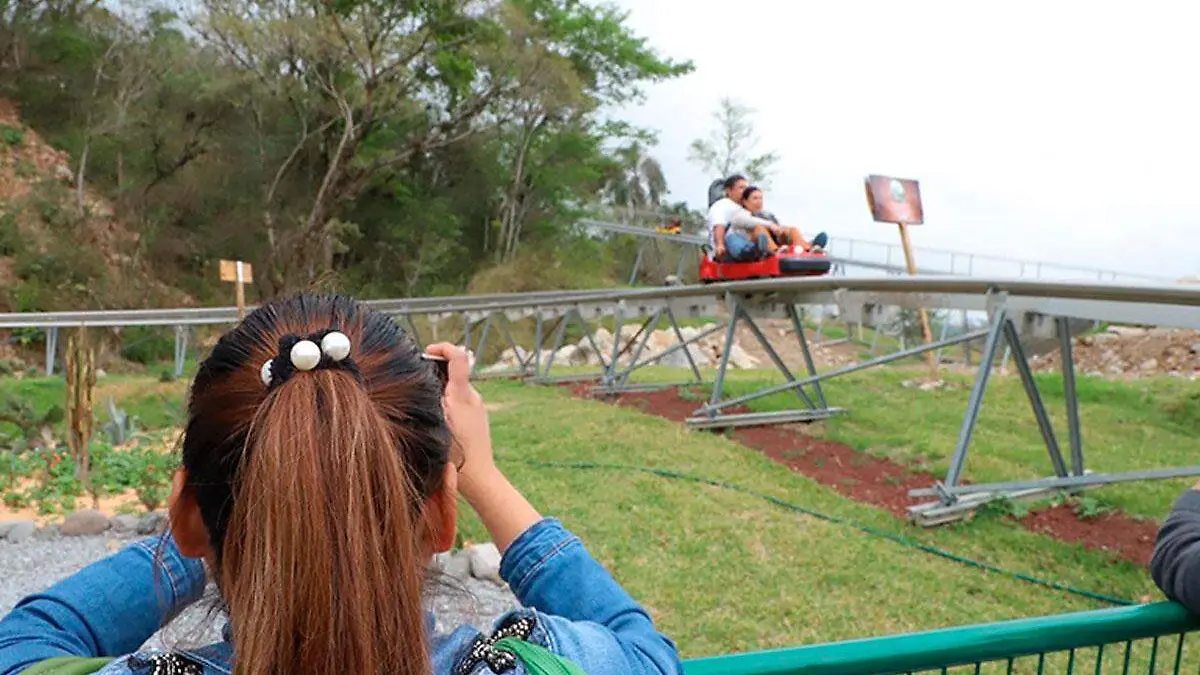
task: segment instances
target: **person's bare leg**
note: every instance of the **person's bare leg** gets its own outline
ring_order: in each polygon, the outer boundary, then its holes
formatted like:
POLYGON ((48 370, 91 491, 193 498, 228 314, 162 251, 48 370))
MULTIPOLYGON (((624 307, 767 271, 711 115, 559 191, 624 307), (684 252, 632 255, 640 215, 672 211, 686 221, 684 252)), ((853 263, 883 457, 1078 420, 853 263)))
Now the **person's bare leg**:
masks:
POLYGON ((762 242, 764 238, 760 238, 760 235, 765 235, 765 241, 768 248, 766 252, 769 255, 774 255, 778 249, 771 232, 767 227, 759 225, 754 228, 752 235, 753 240, 762 242))
POLYGON ((784 234, 788 241, 788 246, 801 247, 805 240, 803 238, 799 229, 794 227, 783 228, 784 234))

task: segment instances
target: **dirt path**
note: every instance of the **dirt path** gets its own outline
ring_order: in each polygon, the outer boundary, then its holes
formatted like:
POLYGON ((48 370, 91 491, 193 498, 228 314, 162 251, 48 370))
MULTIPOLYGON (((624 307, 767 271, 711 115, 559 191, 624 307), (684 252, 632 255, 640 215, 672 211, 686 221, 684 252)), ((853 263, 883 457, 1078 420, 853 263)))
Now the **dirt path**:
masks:
MULTIPOLYGON (((907 507, 921 501, 907 496, 910 489, 930 486, 940 478, 928 473, 915 471, 893 461, 860 452, 846 445, 806 434, 806 425, 779 425, 733 429, 731 437, 736 441, 855 500, 885 509, 899 518, 907 518, 907 507)), ((1079 518, 1068 506, 1041 507, 1017 521, 1026 529, 1112 555, 1142 566, 1150 564, 1158 523, 1136 520, 1124 513, 1112 512, 1088 519, 1079 518)), ((682 399, 675 389, 654 392, 630 394, 608 399, 611 403, 682 423, 697 408, 697 402, 682 399)), ((567 386, 577 396, 588 397, 587 386, 567 386)), ((744 409, 728 409, 729 413, 748 412, 744 409)))

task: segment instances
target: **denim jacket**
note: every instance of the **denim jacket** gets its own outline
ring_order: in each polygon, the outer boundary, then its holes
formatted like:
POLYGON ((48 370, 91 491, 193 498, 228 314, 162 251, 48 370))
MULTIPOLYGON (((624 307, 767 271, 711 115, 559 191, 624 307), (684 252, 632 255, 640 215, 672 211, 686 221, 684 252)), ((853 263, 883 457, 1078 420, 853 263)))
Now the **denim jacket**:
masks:
MULTIPOLYGON (((578 664, 588 675, 668 675, 683 672, 674 642, 657 631, 647 613, 556 519, 546 518, 528 529, 505 552, 499 572, 523 606, 498 619, 491 635, 482 635, 475 627, 463 626, 446 635, 434 635, 432 614, 426 615, 435 675, 478 675, 497 673, 523 675, 524 669, 505 653, 489 649, 494 640, 512 635, 539 645, 578 664)), ((37 662, 56 656, 111 657, 115 660, 99 671, 105 675, 175 672, 202 674, 230 673, 233 650, 227 627, 224 641, 204 648, 167 654, 151 652, 133 653, 159 628, 202 595, 207 576, 201 562, 183 557, 170 534, 135 542, 118 553, 85 568, 43 592, 27 596, 0 623, 0 675, 16 675, 37 662), (164 553, 155 558, 160 542, 164 553)))

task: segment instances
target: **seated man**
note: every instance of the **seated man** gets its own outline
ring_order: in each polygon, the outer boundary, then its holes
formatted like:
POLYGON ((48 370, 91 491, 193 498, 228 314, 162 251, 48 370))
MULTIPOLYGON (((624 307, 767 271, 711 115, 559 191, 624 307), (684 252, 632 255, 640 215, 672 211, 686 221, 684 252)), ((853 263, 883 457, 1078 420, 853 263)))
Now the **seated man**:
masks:
POLYGON ((745 189, 742 195, 742 206, 755 217, 769 221, 774 224, 769 229, 774 241, 782 246, 798 247, 806 251, 817 253, 822 252, 828 241, 827 233, 819 232, 810 243, 804 239, 799 228, 780 225, 777 218, 771 213, 764 210, 764 200, 762 190, 754 185, 745 189))
POLYGON ((775 252, 776 246, 770 235, 771 222, 754 217, 740 205, 740 198, 749 183, 743 175, 732 175, 723 182, 725 195, 710 206, 708 217, 709 238, 708 245, 714 260, 743 262, 757 259, 775 252))

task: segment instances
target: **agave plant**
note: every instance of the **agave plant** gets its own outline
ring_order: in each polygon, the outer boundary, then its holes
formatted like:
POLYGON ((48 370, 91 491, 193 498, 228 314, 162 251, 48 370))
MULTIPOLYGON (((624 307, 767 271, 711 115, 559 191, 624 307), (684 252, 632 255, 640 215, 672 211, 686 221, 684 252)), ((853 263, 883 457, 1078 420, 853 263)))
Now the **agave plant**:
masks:
POLYGON ((106 405, 110 420, 103 425, 101 430, 111 445, 115 447, 124 445, 131 441, 138 433, 137 424, 138 420, 136 416, 131 416, 117 406, 111 397, 107 399, 106 405))

